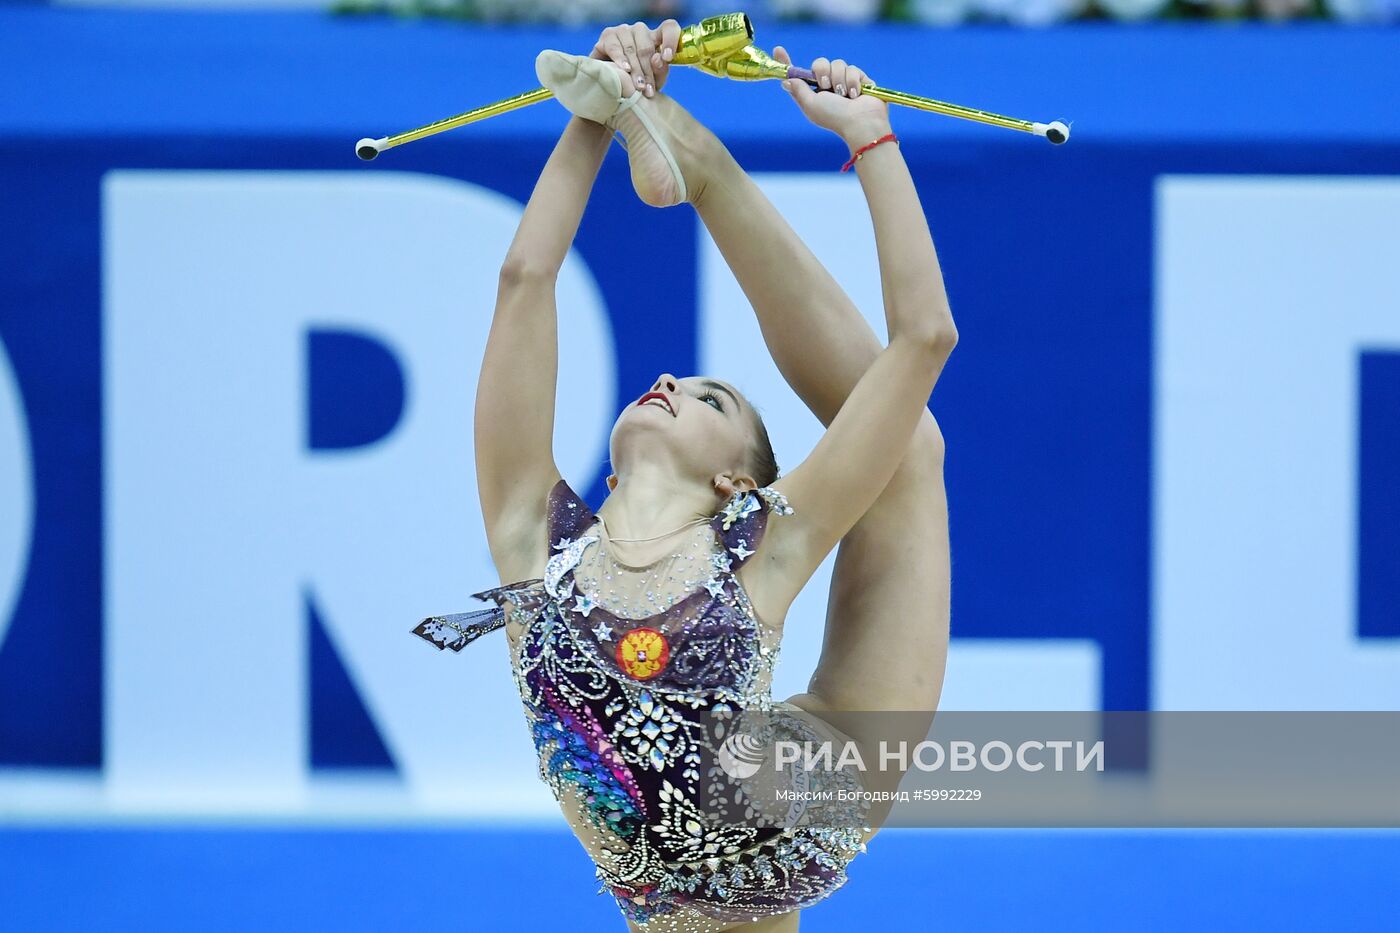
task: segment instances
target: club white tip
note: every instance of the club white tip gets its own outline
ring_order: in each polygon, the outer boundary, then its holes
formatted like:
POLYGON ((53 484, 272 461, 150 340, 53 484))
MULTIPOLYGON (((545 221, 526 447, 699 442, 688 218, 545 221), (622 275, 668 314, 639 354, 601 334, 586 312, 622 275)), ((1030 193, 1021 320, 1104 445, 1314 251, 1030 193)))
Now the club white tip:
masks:
POLYGON ((1062 144, 1068 140, 1070 133, 1070 127, 1061 121, 1054 121, 1048 124, 1038 123, 1032 124, 1035 133, 1048 139, 1055 144, 1062 144))
POLYGON ((387 137, 378 139, 364 138, 356 142, 356 154, 363 160, 368 161, 374 159, 380 153, 382 144, 387 141, 387 137))

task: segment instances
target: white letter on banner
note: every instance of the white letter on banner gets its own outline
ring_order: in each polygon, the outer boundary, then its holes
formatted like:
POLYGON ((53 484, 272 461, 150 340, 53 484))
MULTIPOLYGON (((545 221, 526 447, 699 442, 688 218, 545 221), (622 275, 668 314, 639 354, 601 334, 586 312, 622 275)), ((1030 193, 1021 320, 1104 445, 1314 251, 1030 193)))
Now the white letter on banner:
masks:
POLYGON ((1160 178, 1157 193, 1153 547, 1153 708, 1173 710, 1292 710, 1393 709, 1400 700, 1400 643, 1364 644, 1356 637, 1358 355, 1365 349, 1400 349, 1400 181, 1392 178, 1194 177, 1160 178))
POLYGON ((33 472, 23 399, 3 344, 0 342, 0 646, 3 646, 14 607, 18 601, 28 563, 34 512, 33 472))
MULTIPOLYGON (((105 628, 105 776, 113 803, 159 810, 300 808, 306 804, 309 750, 306 594, 313 595, 330 638, 404 778, 409 807, 444 812, 547 812, 555 807, 543 786, 518 780, 534 767, 534 754, 511 681, 504 637, 498 633, 458 654, 437 651, 409 631, 425 614, 481 608, 467 594, 498 584, 481 527, 471 446, 474 389, 494 303, 498 270, 523 208, 510 198, 464 182, 411 173, 116 171, 104 180, 105 628), (399 424, 379 441, 351 450, 306 450, 306 333, 320 327, 371 336, 390 351, 404 374, 405 403, 399 424)), ((583 261, 571 255, 559 277, 560 386, 588 384, 591 390, 559 395, 560 469, 578 487, 597 466, 613 419, 613 354, 604 304, 583 261)))

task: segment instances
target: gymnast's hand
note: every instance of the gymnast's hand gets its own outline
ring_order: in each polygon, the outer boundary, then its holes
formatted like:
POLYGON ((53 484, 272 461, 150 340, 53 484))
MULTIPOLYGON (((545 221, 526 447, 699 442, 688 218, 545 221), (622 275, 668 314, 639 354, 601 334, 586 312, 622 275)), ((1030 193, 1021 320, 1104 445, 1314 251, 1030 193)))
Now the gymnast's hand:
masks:
MULTIPOLYGON (((830 61, 824 57, 815 59, 810 67, 823 91, 815 91, 806 81, 794 78, 784 80, 783 85, 812 123, 836 133, 848 141, 867 142, 890 131, 888 106, 884 101, 860 93, 863 83, 871 80, 862 70, 841 60, 830 61)), ((778 61, 790 65, 792 60, 785 48, 776 46, 773 54, 778 61)))
POLYGON ((670 64, 678 46, 682 31, 677 19, 667 19, 654 30, 642 22, 607 27, 602 32, 589 57, 601 60, 611 60, 629 74, 636 88, 642 90, 645 96, 651 97, 663 87, 669 73, 670 64))

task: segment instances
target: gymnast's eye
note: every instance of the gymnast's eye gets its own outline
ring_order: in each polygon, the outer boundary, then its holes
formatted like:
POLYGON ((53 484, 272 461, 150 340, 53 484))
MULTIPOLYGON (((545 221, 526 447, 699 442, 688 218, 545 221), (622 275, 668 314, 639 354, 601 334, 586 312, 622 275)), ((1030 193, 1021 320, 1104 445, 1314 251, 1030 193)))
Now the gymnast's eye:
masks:
POLYGON ((711 392, 707 392, 698 397, 702 400, 706 400, 712 402, 714 407, 718 410, 722 412, 724 411, 723 405, 719 398, 711 392))

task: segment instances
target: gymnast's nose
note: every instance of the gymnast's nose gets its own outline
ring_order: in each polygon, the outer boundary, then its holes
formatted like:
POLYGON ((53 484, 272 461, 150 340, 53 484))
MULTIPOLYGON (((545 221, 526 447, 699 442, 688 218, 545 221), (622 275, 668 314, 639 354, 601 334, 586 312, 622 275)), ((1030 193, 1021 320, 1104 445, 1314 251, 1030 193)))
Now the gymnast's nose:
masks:
POLYGON ((674 395, 677 391, 677 381, 673 374, 663 372, 653 385, 652 391, 659 391, 674 395))

